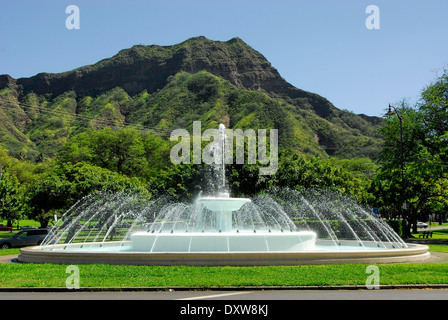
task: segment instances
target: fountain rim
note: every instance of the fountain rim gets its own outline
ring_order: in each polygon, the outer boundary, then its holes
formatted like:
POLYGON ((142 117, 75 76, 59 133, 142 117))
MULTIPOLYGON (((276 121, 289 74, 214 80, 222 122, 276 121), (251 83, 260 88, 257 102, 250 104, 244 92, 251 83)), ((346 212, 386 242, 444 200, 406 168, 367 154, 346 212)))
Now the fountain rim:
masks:
POLYGON ((206 197, 201 197, 197 199, 197 202, 202 204, 208 209, 212 211, 218 212, 229 211, 236 211, 240 209, 244 204, 253 202, 248 198, 234 198, 228 197, 212 196, 206 197), (226 209, 219 206, 224 202, 227 206, 231 205, 231 207, 226 209))
MULTIPOLYGON (((55 248, 67 246, 79 246, 83 243, 61 244, 20 248, 19 262, 30 263, 77 264, 101 264, 124 265, 158 265, 162 266, 177 265, 206 266, 257 266, 280 265, 314 265, 337 264, 378 264, 401 263, 414 263, 423 262, 430 259, 429 247, 421 244, 410 244, 405 248, 397 248, 366 250, 314 250, 287 252, 282 251, 262 252, 245 251, 241 252, 148 252, 126 251, 119 252, 107 251, 81 251, 55 250, 55 248)), ((115 246, 123 242, 106 242, 104 246, 115 246)), ((94 244, 89 242, 89 246, 94 244)))

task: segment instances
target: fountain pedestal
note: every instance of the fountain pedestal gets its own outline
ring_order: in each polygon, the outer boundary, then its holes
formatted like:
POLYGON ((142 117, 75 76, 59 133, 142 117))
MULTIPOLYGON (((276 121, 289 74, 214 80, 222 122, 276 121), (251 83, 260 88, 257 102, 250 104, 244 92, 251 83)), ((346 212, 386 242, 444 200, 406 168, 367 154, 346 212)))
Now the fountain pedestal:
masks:
POLYGON ((232 212, 228 211, 222 211, 220 212, 216 212, 216 228, 217 228, 219 232, 228 232, 232 230, 232 212))
POLYGON ((238 210, 245 204, 251 202, 251 200, 246 198, 240 198, 218 197, 206 197, 202 198, 198 198, 198 202, 205 206, 208 210, 215 212, 216 216, 216 225, 217 231, 224 232, 228 232, 232 231, 232 212, 238 210))

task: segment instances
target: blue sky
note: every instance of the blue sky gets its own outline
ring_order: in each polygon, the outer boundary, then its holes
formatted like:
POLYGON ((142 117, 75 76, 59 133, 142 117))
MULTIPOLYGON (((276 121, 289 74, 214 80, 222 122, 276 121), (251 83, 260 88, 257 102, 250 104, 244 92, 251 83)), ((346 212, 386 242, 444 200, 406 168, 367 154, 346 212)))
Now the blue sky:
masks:
POLYGON ((15 78, 29 77, 41 72, 63 72, 113 56, 120 50, 136 44, 172 45, 192 37, 201 35, 213 40, 225 41, 237 36, 264 55, 288 82, 299 88, 319 94, 327 98, 338 108, 378 116, 383 115, 389 103, 397 103, 404 98, 414 103, 422 89, 448 66, 448 1, 444 0, 294 0, 237 0, 218 1, 210 0, 166 0, 162 1, 114 0, 58 0, 48 1, 0 0, 0 74, 8 74, 15 78), (68 5, 77 5, 80 10, 80 30, 68 30, 64 23, 69 15, 64 12, 68 5), (380 30, 368 30, 364 23, 369 15, 365 12, 368 5, 376 5, 380 11, 380 30))

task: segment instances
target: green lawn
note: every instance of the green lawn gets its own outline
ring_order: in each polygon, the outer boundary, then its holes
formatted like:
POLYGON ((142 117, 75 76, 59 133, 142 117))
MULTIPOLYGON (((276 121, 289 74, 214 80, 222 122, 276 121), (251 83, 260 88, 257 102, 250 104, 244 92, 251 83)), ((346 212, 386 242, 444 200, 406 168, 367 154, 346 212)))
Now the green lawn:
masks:
MULTIPOLYGON (((201 267, 179 266, 162 267, 158 266, 119 266, 97 265, 79 265, 81 287, 175 287, 179 286, 196 287, 253 286, 315 286, 338 285, 365 285, 367 277, 366 270, 367 265, 336 265, 314 266, 281 266, 259 267, 201 267)), ((5 264, 0 266, 0 287, 65 287, 67 278, 66 265, 36 264, 5 264)), ((379 265, 380 275, 380 284, 448 284, 448 264, 395 264, 397 265, 379 265)))
POLYGON ((430 249, 430 251, 435 252, 439 252, 448 253, 448 245, 428 245, 428 246, 430 249))
MULTIPOLYGON (((367 265, 335 265, 313 266, 280 266, 258 267, 207 267, 173 266, 168 267, 156 266, 122 266, 100 265, 79 265, 80 275, 80 286, 85 287, 177 287, 181 286, 194 287, 255 286, 317 286, 340 285, 365 285, 368 275, 366 271, 367 265)), ((37 264, 0 264, 0 287, 65 287, 65 282, 69 274, 65 272, 68 265, 37 264)), ((395 264, 391 265, 379 265, 380 275, 380 284, 385 285, 412 284, 448 284, 448 264, 395 264)), ((448 252, 448 245, 430 245, 432 251, 448 252)), ((18 249, 0 250, 6 254, 18 254, 18 249)))
POLYGON ((11 255, 15 255, 20 253, 18 248, 15 248, 11 249, 1 249, 0 252, 0 256, 11 255))

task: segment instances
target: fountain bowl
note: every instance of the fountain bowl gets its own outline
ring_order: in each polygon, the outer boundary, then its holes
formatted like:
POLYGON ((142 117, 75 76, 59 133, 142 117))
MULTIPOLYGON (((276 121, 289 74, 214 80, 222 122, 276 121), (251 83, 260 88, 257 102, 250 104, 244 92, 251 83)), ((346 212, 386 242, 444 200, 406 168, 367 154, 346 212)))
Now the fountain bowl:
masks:
POLYGON ((163 266, 180 265, 203 266, 258 266, 281 265, 311 265, 334 264, 378 264, 401 263, 417 263, 431 259, 428 246, 417 244, 410 244, 405 248, 375 248, 375 244, 371 243, 371 251, 359 247, 356 242, 347 241, 341 245, 340 250, 328 249, 318 249, 302 251, 268 251, 202 252, 145 252, 129 251, 130 244, 118 242, 79 244, 62 244, 43 246, 28 247, 20 249, 19 262, 31 263, 74 264, 100 264, 123 265, 152 265, 163 266), (121 250, 116 249, 121 246, 121 250))
POLYGON ((237 198, 215 197, 204 197, 198 199, 198 202, 202 203, 206 208, 210 210, 215 212, 224 211, 228 212, 229 211, 236 211, 240 209, 245 203, 249 203, 252 201, 247 198, 237 198))

